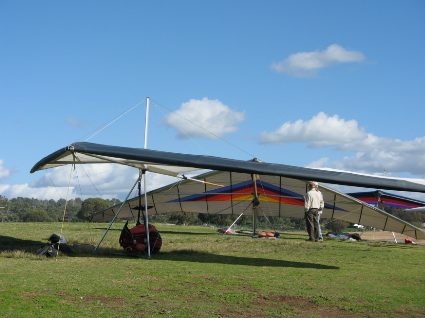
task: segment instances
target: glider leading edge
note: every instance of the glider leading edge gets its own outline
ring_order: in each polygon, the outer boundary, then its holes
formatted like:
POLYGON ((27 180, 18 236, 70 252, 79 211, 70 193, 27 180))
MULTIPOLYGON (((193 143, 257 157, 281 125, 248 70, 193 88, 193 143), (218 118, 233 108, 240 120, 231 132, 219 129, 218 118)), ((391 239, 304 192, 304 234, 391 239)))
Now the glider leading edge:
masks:
MULTIPOLYGON (((242 212, 246 215, 254 214, 271 216, 304 217, 303 197, 306 181, 311 180, 333 184, 356 186, 371 188, 425 193, 425 184, 416 181, 374 176, 370 176, 346 172, 307 168, 254 161, 246 161, 207 156, 167 152, 144 149, 113 146, 82 142, 73 144, 57 151, 42 159, 31 168, 31 172, 70 164, 115 163, 131 166, 141 170, 182 177, 182 172, 197 169, 205 169, 214 170, 191 179, 187 179, 159 189, 147 192, 148 204, 158 214, 182 211, 183 212, 238 215, 242 212)), ((335 218, 380 229, 401 233, 417 239, 425 239, 425 231, 357 199, 322 185, 321 189, 325 200, 325 209, 322 218, 335 218)), ((117 218, 127 219, 135 217, 135 208, 140 200, 136 197, 125 202, 117 215, 118 205, 95 215, 93 221, 104 221, 117 218)))

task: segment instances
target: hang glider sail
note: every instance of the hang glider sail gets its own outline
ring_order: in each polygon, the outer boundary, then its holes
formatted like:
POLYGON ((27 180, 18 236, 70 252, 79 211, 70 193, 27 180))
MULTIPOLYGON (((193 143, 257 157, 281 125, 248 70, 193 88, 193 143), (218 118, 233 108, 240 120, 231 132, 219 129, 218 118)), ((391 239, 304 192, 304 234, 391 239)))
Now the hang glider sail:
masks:
POLYGON ((406 212, 413 212, 411 213, 420 212, 425 212, 425 207, 416 207, 418 208, 405 209, 406 212))
POLYGON ((374 176, 370 176, 353 173, 300 167, 281 164, 268 163, 255 161, 247 161, 200 155, 195 155, 125 147, 114 146, 83 142, 77 142, 55 152, 42 159, 31 168, 31 173, 40 170, 71 164, 106 163, 114 163, 132 166, 136 168, 159 173, 167 171, 172 175, 179 175, 182 170, 190 168, 197 169, 205 169, 263 175, 278 176, 306 180, 313 180, 326 183, 373 188, 425 193, 425 184, 404 179, 397 179, 374 176))
MULTIPOLYGON (((175 153, 143 149, 112 146, 82 142, 70 145, 55 152, 42 159, 32 168, 31 172, 70 164, 113 163, 131 166, 142 170, 178 176, 185 171, 197 169, 208 169, 213 171, 197 177, 198 182, 191 180, 185 180, 147 193, 148 199, 147 207, 152 206, 151 211, 160 214, 181 211, 185 212, 219 214, 250 214, 292 217, 303 217, 304 205, 305 181, 310 180, 334 184, 425 193, 425 184, 407 180, 373 176, 337 171, 332 171, 253 161, 236 160, 216 157, 175 153)), ((326 204, 323 218, 334 218, 405 234, 417 238, 425 238, 425 232, 418 228, 364 202, 326 187, 321 187, 326 204)), ((114 207, 95 216, 94 220, 103 221, 118 217, 123 218, 131 218, 134 214, 134 207, 140 200, 136 198, 125 203, 118 214, 114 207)))
MULTIPOLYGON (((249 216, 256 212, 258 216, 272 216, 304 218, 304 196, 306 183, 301 180, 277 176, 263 175, 256 179, 256 190, 250 174, 214 171, 195 177, 204 183, 185 180, 151 191, 147 193, 149 210, 150 215, 179 212, 188 213, 230 214, 236 217, 242 213, 249 216), (253 203, 255 190, 259 203, 253 210, 253 203)), ((418 228, 384 211, 359 200, 325 186, 320 186, 325 202, 325 207, 322 218, 333 218, 389 231, 401 233, 419 239, 425 239, 425 232, 418 228)), ((119 214, 118 218, 125 219, 136 219, 139 199, 136 197, 127 201, 119 214)), ((94 215, 92 221, 103 222, 111 220, 118 210, 119 204, 94 215)))
POLYGON ((350 193, 347 195, 354 197, 371 205, 377 207, 381 209, 392 208, 392 207, 402 209, 413 209, 425 206, 425 202, 418 200, 395 194, 378 190, 376 191, 364 192, 350 193))

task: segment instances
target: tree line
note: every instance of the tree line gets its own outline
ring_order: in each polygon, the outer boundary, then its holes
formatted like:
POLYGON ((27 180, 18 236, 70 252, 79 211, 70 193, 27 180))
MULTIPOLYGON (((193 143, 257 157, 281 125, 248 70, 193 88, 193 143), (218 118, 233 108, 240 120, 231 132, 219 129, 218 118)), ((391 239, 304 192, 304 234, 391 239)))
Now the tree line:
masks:
POLYGON ((16 198, 10 199, 0 196, 0 221, 5 222, 49 222, 62 221, 63 218, 67 221, 87 221, 93 213, 104 210, 105 209, 120 202, 118 199, 107 200, 100 198, 89 198, 84 200, 77 198, 66 201, 65 199, 53 200, 42 200, 31 198, 18 197, 16 198))
MULTIPOLYGON (((20 197, 9 199, 0 195, 0 222, 55 222, 64 220, 70 222, 80 222, 89 221, 94 213, 101 211, 111 206, 121 203, 121 201, 117 199, 88 198, 84 200, 77 198, 66 201, 65 199, 53 200, 44 200, 20 197)), ((233 223, 236 217, 232 215, 214 215, 176 212, 164 215, 154 215, 150 216, 150 221, 158 223, 169 223, 183 225, 205 225, 203 224, 222 226, 228 226, 233 223)), ((276 229, 287 228, 302 228, 304 225, 304 221, 299 219, 295 219, 272 217, 259 217, 257 221, 258 226, 269 227, 275 227, 276 229)), ((240 226, 252 227, 252 216, 242 216, 237 223, 240 226)))
MULTIPOLYGON (((119 199, 88 198, 84 199, 77 198, 66 201, 65 199, 53 200, 42 200, 31 198, 20 197, 9 199, 0 195, 0 222, 55 222, 64 220, 70 222, 80 222, 89 221, 94 213, 101 211, 111 206, 121 203, 119 199)), ((201 225, 206 224, 220 226, 229 226, 237 218, 233 215, 214 215, 176 212, 171 214, 150 216, 151 222, 193 225, 201 225)), ((258 227, 264 227, 277 229, 304 229, 305 225, 304 219, 260 216, 257 220, 258 227)), ((394 208, 388 208, 387 212, 394 215, 399 218, 416 225, 421 226, 425 221, 425 213, 416 213, 406 212, 402 209, 394 208)), ((350 225, 346 222, 338 220, 324 220, 325 227, 333 231, 337 231, 350 225)), ((252 216, 242 216, 238 222, 239 226, 250 228, 253 222, 252 216)))

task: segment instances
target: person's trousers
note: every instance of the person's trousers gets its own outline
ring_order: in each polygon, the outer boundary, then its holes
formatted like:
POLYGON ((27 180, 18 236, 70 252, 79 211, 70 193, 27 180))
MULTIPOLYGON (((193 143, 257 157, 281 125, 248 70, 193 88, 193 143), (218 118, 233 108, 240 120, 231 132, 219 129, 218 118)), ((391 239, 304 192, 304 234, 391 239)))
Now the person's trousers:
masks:
POLYGON ((305 214, 306 226, 309 238, 309 240, 311 240, 315 241, 319 239, 318 234, 319 236, 318 221, 318 209, 309 209, 305 214))
POLYGON ((318 227, 318 238, 319 240, 323 240, 323 237, 320 224, 321 213, 318 213, 317 217, 318 227))

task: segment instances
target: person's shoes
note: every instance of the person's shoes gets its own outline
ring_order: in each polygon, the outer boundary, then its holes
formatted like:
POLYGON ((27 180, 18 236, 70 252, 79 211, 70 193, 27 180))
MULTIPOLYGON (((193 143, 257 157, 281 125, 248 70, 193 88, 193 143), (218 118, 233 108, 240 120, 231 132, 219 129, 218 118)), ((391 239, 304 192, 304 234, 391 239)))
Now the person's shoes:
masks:
POLYGON ((318 240, 315 240, 313 241, 318 242, 318 240))
POLYGON ((311 242, 315 241, 312 239, 307 239, 306 241, 311 242))

